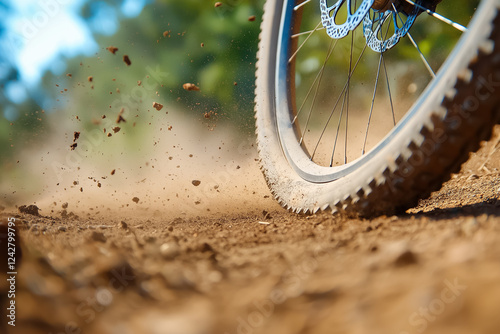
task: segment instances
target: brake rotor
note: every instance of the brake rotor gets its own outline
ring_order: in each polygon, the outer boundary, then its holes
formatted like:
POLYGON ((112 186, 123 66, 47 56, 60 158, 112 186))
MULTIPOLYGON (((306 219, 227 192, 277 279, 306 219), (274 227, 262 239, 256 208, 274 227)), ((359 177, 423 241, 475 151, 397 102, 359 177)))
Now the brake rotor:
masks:
POLYGON ((354 13, 351 13, 351 7, 352 0, 339 0, 334 5, 330 6, 327 5, 327 0, 320 0, 321 17, 322 23, 327 33, 331 38, 338 39, 342 38, 348 35, 349 32, 357 28, 369 12, 375 0, 364 0, 354 13), (347 18, 345 22, 341 24, 336 23, 337 16, 343 4, 347 10, 347 18))
MULTIPOLYGON (((367 42, 367 44, 373 51, 381 53, 395 46, 408 32, 414 23, 421 10, 416 6, 406 7, 408 6, 398 6, 394 5, 392 0, 387 1, 392 8, 382 11, 373 10, 368 12, 365 16, 363 22, 363 33, 367 42), (391 36, 386 36, 389 30, 389 26, 384 33, 382 27, 384 27, 384 23, 388 25, 392 24, 394 32, 391 36), (412 10, 408 15, 406 10, 412 10), (388 23, 387 20, 393 21, 388 23), (403 21, 405 17, 407 21, 403 21)), ((415 3, 419 5, 423 2, 421 0, 416 0, 415 3)), ((385 2, 383 0, 379 2, 385 2)))

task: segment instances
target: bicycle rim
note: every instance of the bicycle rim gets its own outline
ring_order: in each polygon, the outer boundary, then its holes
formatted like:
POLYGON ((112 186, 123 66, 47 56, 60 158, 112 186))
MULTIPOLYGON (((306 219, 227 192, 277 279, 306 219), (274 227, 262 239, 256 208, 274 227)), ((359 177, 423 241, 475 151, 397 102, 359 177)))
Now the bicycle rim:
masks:
MULTIPOLYGON (((447 23, 435 22, 433 17, 418 17, 409 34, 390 50, 378 53, 367 47, 369 41, 358 28, 342 39, 331 40, 313 19, 306 23, 301 16, 315 12, 307 8, 319 5, 314 0, 303 5, 292 0, 285 0, 279 29, 275 79, 276 122, 282 149, 289 163, 297 174, 307 182, 324 183, 333 181, 353 173, 361 166, 368 163, 385 147, 399 135, 419 110, 423 110, 436 92, 441 92, 445 78, 454 67, 454 60, 465 44, 465 36, 447 23), (447 44, 446 56, 436 54, 426 41, 439 43, 442 32, 442 28, 455 39, 447 44), (432 21, 430 29, 418 28, 432 21), (405 77, 412 80, 403 83, 405 77), (426 56, 426 52, 433 56, 426 56)), ((381 25, 379 39, 383 41, 385 36, 393 34, 395 28, 381 25)), ((466 25, 475 12, 473 11, 452 22, 461 21, 466 25)), ((475 10, 475 5, 463 0, 464 5, 475 10)), ((404 14, 393 12, 396 19, 404 14)), ((460 7, 456 0, 451 6, 460 7)), ((447 7, 439 5, 438 10, 447 7)))

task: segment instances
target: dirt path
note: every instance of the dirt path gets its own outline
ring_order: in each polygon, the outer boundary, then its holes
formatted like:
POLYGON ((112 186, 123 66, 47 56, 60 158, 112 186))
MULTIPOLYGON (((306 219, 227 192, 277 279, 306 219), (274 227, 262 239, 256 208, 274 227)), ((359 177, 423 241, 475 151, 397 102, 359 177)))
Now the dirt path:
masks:
MULTIPOLYGON (((9 333, 177 333, 182 334, 223 333, 284 333, 500 333, 500 226, 499 222, 500 156, 497 136, 480 150, 444 188, 405 215, 363 220, 322 214, 308 217, 277 211, 262 214, 228 215, 208 218, 146 218, 123 221, 112 216, 101 220, 45 217, 13 213, 4 213, 4 218, 15 215, 23 242, 23 261, 16 280, 16 327, 8 326, 9 333)), ((0 289, 7 292, 6 279, 1 279, 0 289)))

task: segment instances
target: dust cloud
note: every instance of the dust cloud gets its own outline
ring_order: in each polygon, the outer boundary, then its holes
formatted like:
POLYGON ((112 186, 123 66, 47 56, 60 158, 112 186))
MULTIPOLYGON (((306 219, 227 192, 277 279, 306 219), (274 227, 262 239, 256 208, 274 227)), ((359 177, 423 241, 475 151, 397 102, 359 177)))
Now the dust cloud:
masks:
POLYGON ((132 126, 129 114, 129 123, 117 125, 111 117, 101 120, 95 126, 85 129, 75 120, 65 117, 57 117, 56 113, 48 116, 48 121, 53 124, 50 138, 43 140, 39 145, 19 154, 16 176, 2 181, 0 188, 4 196, 0 200, 7 208, 28 204, 36 204, 41 210, 40 214, 46 216, 76 215, 83 219, 100 216, 115 217, 119 219, 130 217, 153 217, 170 218, 190 216, 209 216, 218 214, 270 210, 278 208, 271 195, 260 172, 254 135, 242 135, 242 131, 230 125, 216 125, 189 114, 170 110, 165 117, 165 109, 160 113, 152 109, 147 121, 132 126), (74 131, 81 133, 75 141, 74 131), (73 151, 70 147, 73 142, 77 144, 73 151))

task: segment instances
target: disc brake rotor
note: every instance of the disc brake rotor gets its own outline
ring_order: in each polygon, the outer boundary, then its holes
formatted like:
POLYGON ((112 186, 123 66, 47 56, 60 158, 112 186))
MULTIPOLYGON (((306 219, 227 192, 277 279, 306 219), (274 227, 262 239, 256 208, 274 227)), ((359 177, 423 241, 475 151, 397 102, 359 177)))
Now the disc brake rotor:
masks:
POLYGON ((352 0, 340 0, 330 7, 327 4, 327 0, 320 0, 321 16, 322 23, 330 37, 335 39, 339 39, 347 36, 349 32, 353 30, 361 23, 368 13, 374 2, 374 0, 364 0, 356 10, 354 13, 351 13, 351 6, 352 0), (337 24, 335 21, 340 9, 344 3, 346 3, 347 13, 347 18, 345 22, 341 24, 337 24))
MULTIPOLYGON (((393 47, 398 43, 400 39, 406 35, 414 23, 416 18, 420 12, 419 8, 416 5, 412 10, 410 14, 407 15, 393 7, 393 8, 383 12, 373 11, 369 12, 364 16, 363 25, 363 32, 367 42, 367 44, 373 51, 381 53, 393 47), (390 27, 388 26, 386 31, 382 31, 385 22, 392 19, 394 33, 390 37, 387 35, 390 27), (405 17, 407 21, 403 21, 405 17)), ((422 1, 415 1, 416 4, 420 4, 422 1)), ((391 24, 391 21, 386 24, 391 24)))
MULTIPOLYGON (((410 15, 396 8, 391 0, 363 0, 357 9, 352 14, 352 0, 339 0, 332 6, 327 5, 327 0, 320 0, 321 18, 322 23, 327 33, 331 38, 340 39, 345 37, 363 22, 363 33, 367 41, 367 45, 373 50, 377 52, 383 52, 395 46, 399 41, 403 37, 407 34, 421 11, 417 6, 412 7, 410 15), (342 6, 347 12, 347 17, 344 23, 338 24, 335 22, 342 6), (392 19, 392 22, 387 23, 393 25, 393 35, 387 36, 388 29, 385 33, 381 30, 386 21, 392 19), (378 8, 383 9, 378 12, 378 8)), ((421 4, 423 0, 415 0, 415 4, 421 4)), ((433 0, 437 2, 442 0, 433 0)))

